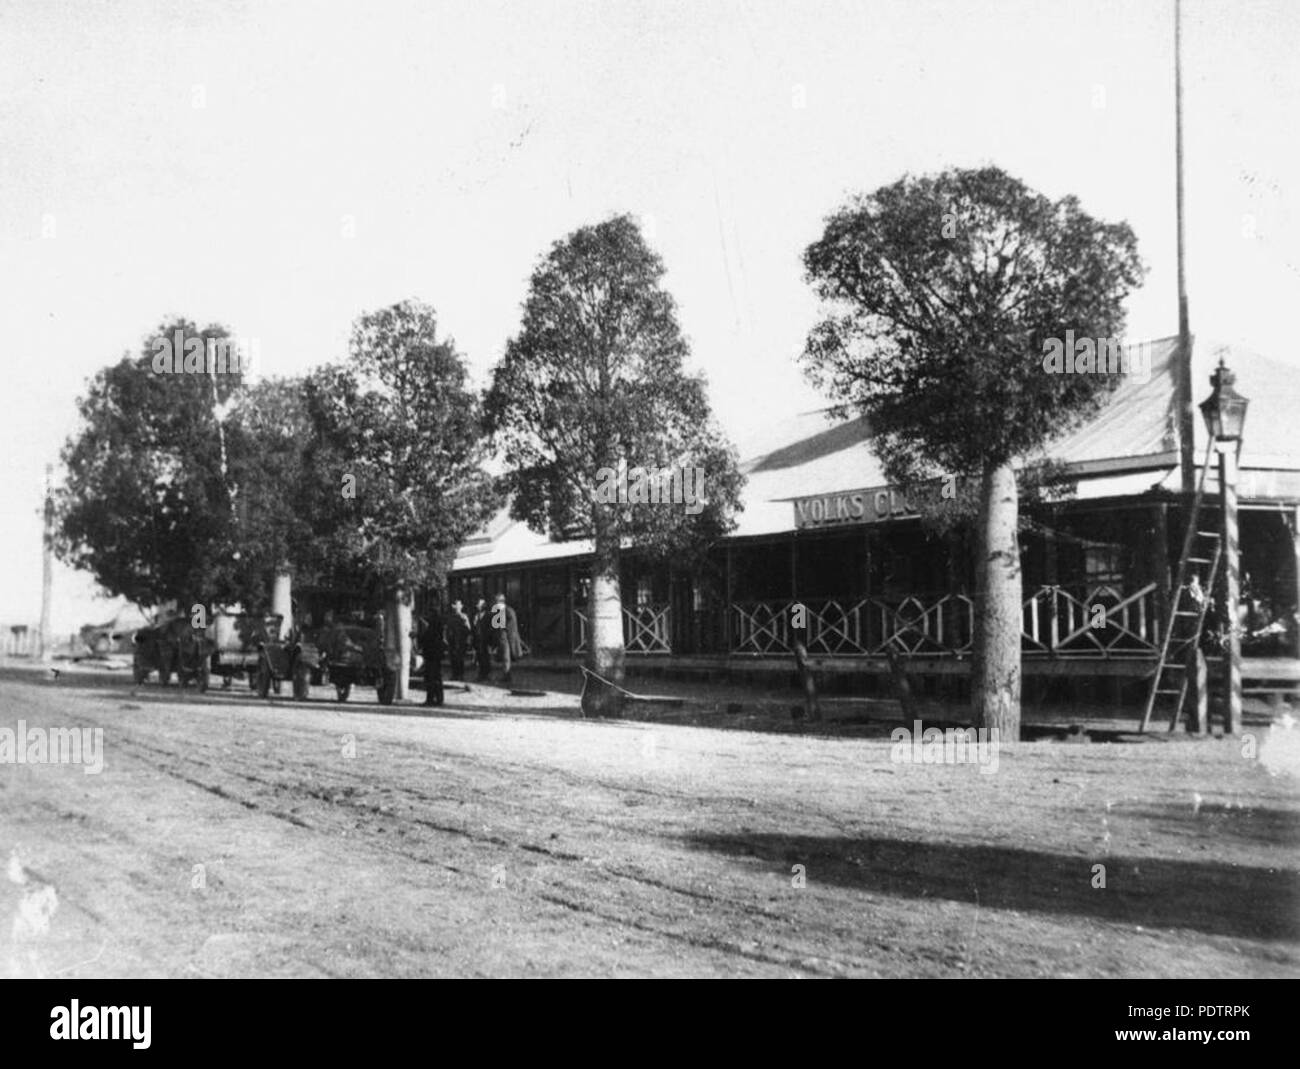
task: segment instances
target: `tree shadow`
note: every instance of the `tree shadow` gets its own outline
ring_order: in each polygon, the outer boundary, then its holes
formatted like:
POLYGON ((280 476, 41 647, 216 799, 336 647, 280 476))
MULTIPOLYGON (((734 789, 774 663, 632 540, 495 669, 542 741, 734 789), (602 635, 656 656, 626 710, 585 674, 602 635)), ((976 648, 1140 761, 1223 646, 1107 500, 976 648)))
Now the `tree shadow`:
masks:
POLYGON ((1131 808, 1125 804, 1114 807, 1120 816, 1137 818, 1148 822, 1163 835, 1188 836, 1213 841, 1230 837, 1244 842, 1279 847, 1290 850, 1293 858, 1300 847, 1300 813, 1264 807, 1204 803, 1194 808, 1189 804, 1165 807, 1131 808))
POLYGON ((766 834, 731 835, 699 833, 686 839, 691 846, 737 857, 755 858, 788 873, 793 865, 805 865, 807 880, 898 897, 957 901, 988 908, 1047 914, 1067 914, 1154 929, 1192 929, 1211 935, 1291 941, 1300 938, 1300 872, 1281 868, 1260 868, 1208 861, 1176 860, 1109 855, 1071 856, 1010 847, 924 842, 882 838, 855 838, 766 834), (1093 888, 1095 864, 1105 865, 1105 888, 1093 888))

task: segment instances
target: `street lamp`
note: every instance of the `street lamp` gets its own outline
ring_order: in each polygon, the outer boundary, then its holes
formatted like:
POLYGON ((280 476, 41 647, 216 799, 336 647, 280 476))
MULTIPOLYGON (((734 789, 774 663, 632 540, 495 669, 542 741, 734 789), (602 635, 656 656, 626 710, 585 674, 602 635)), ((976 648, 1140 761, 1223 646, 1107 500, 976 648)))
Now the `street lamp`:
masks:
POLYGON ((1223 549, 1226 564, 1225 609, 1228 625, 1228 693, 1226 735, 1239 735, 1242 718, 1242 683, 1239 620, 1239 550, 1236 481, 1238 460, 1248 400, 1234 389, 1235 376, 1225 365, 1221 354, 1218 368, 1210 379, 1214 391, 1200 406, 1209 434, 1215 442, 1219 457, 1219 472, 1223 549))
POLYGON ((1199 406, 1212 439, 1219 441, 1233 441, 1240 442, 1249 400, 1237 392, 1234 386, 1236 376, 1224 363, 1221 355, 1219 365, 1210 379, 1214 392, 1199 406))

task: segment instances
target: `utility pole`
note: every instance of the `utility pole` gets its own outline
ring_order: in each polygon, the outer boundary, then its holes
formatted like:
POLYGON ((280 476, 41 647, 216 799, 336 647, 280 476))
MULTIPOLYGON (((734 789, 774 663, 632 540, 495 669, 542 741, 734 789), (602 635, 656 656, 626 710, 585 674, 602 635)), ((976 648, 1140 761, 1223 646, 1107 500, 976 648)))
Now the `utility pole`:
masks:
POLYGON ((1181 26, 1181 0, 1175 0, 1175 86, 1177 254, 1178 315, 1179 331, 1176 383, 1182 488, 1183 494, 1192 495, 1196 490, 1194 433, 1195 423, 1192 398, 1191 338, 1185 272, 1184 149, 1182 107, 1181 26))
POLYGON ((53 490, 53 464, 46 464, 43 528, 43 541, 42 600, 39 633, 40 658, 43 663, 48 663, 52 660, 53 645, 51 627, 53 567, 54 519, 55 514, 53 490))

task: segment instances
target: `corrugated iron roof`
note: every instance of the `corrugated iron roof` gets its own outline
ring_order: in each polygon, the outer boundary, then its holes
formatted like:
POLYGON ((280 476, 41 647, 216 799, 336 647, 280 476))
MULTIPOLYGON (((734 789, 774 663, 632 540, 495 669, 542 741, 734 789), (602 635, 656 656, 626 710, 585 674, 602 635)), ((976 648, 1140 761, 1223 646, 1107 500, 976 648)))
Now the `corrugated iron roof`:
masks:
MULTIPOLYGON (((1125 377, 1096 417, 1044 447, 1043 455, 1080 468, 1079 498, 1138 494, 1158 486, 1176 486, 1176 336, 1137 343, 1126 350, 1138 372, 1125 377)), ((832 421, 827 408, 794 416, 771 428, 762 451, 741 462, 748 479, 734 537, 774 534, 795 530, 792 499, 855 489, 886 486, 889 480, 872 448, 869 425, 862 416, 832 421)), ((1204 342, 1193 345, 1193 401, 1198 403, 1210 394, 1209 378, 1221 355, 1237 376, 1237 389, 1250 399, 1241 467, 1300 470, 1300 437, 1295 428, 1300 415, 1300 372, 1244 348, 1204 342)), ((590 542, 555 543, 499 516, 500 532, 486 544, 467 545, 455 562, 456 571, 589 554, 590 542)), ((1204 455, 1206 432, 1198 411, 1195 418, 1197 461, 1204 455)))

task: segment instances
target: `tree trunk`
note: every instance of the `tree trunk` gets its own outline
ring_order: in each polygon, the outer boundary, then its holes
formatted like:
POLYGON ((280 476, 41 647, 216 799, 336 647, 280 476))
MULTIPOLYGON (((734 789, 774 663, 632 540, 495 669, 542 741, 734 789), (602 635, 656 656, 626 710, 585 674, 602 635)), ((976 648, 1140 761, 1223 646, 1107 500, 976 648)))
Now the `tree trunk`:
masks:
MULTIPOLYGON (((621 685, 624 679, 624 662, 625 656, 617 543, 612 550, 602 544, 606 540, 598 537, 588 604, 588 668, 606 680, 621 685)), ((618 717, 623 709, 621 695, 606 688, 596 688, 585 711, 589 716, 618 717)))
POLYGON ((395 592, 386 615, 390 622, 390 632, 389 647, 398 653, 399 664, 396 694, 397 700, 404 700, 409 697, 410 683, 410 665, 412 649, 412 610, 411 595, 406 589, 399 587, 395 592))
POLYGON ((1020 732, 1022 599, 1022 580, 1017 532, 1018 520, 1018 498, 1014 472, 1007 463, 985 472, 982 482, 982 496, 977 531, 978 554, 976 612, 971 689, 972 717, 977 726, 996 730, 998 742, 1018 741, 1020 732))
POLYGON ((281 566, 276 572, 273 585, 271 599, 271 614, 279 614, 282 618, 279 637, 283 640, 288 636, 294 625, 292 605, 291 582, 291 574, 288 566, 281 566))

